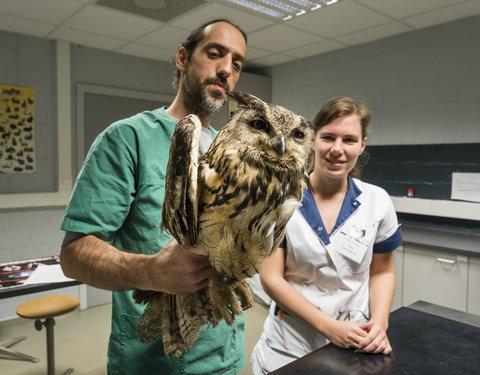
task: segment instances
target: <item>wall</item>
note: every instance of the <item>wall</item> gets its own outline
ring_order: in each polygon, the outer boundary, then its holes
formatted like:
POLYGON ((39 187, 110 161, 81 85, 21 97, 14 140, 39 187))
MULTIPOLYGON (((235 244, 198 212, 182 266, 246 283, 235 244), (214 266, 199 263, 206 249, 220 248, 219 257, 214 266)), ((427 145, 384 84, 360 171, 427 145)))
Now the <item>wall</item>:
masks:
MULTIPOLYGON (((33 192, 57 191, 57 169, 58 153, 56 145, 57 140, 55 83, 55 46, 54 42, 38 38, 4 32, 0 32, 0 83, 31 87, 35 87, 37 98, 36 112, 37 116, 36 142, 38 162, 36 174, 16 176, 8 174, 0 174, 0 194, 33 192)), ((172 71, 169 64, 76 46, 71 46, 72 68, 72 90, 73 94, 77 82, 155 91, 158 86, 172 92, 170 83, 172 71)), ((63 233, 58 228, 63 215, 64 206, 42 208, 0 209, 0 262, 5 262, 58 254, 63 233)), ((72 139, 71 155, 75 156, 76 139, 72 139)), ((71 115, 74 120, 75 109, 71 115)))
POLYGON ((479 204, 448 201, 452 171, 479 172, 480 154, 474 150, 480 142, 480 69, 480 49, 475 47, 480 45, 480 15, 461 20, 319 55, 257 71, 272 76, 273 101, 312 118, 326 100, 335 95, 357 96, 369 105, 373 114, 368 142, 370 146, 384 147, 372 152, 372 165, 366 168, 365 180, 384 187, 391 194, 406 195, 406 187, 413 187, 424 200, 415 199, 408 202, 393 200, 398 212, 418 213, 428 215, 438 212, 438 202, 446 202, 449 210, 442 210, 441 215, 479 220, 479 204), (408 153, 408 146, 414 146, 415 163, 398 164, 398 155, 408 153), (445 163, 443 156, 453 153, 460 148, 463 154, 445 163), (432 147, 441 149, 431 153, 432 147), (468 148, 461 145, 470 143, 468 148), (376 154, 382 157, 375 160, 376 154), (385 168, 377 168, 380 164, 385 168))
MULTIPOLYGON (((55 89, 54 74, 55 70, 54 47, 53 42, 19 34, 0 32, 0 83, 10 85, 33 87, 36 92, 36 122, 35 126, 37 157, 37 171, 33 174, 0 174, 0 194, 9 193, 48 192, 55 191, 57 179, 57 163, 55 101, 55 89)), ((13 260, 46 256, 58 253, 61 235, 57 225, 64 211, 59 208, 4 210, 0 206, 0 263, 13 260)))
POLYGON ((472 143, 480 141, 480 89, 480 49, 475 47, 480 45, 480 17, 476 16, 458 21, 396 36, 279 65, 259 72, 273 77, 273 101, 312 118, 326 99, 336 95, 354 95, 363 98, 373 110, 372 129, 369 142, 373 145, 410 144, 472 143))
MULTIPOLYGON (((32 87, 36 88, 37 100, 37 146, 39 159, 37 174, 19 176, 0 174, 0 192, 4 197, 13 194, 28 192, 36 193, 45 191, 54 192, 57 188, 57 166, 58 160, 56 115, 56 75, 55 43, 43 39, 0 31, 0 83, 32 87)), ((119 54, 71 44, 70 49, 71 62, 72 122, 72 140, 64 139, 60 141, 71 143, 72 170, 76 170, 77 141, 76 136, 76 88, 78 84, 86 84, 169 95, 174 96, 174 90, 171 84, 173 77, 173 66, 168 63, 119 54)), ((0 206, 0 262, 5 262, 53 255, 58 254, 63 233, 59 229, 65 206, 59 205, 54 207, 24 208, 7 208, 0 206)), ((271 97, 271 81, 269 77, 260 77, 246 73, 239 83, 238 88, 267 98, 271 97)), ((218 124, 225 123, 226 112, 219 113, 218 124)))
POLYGON ((35 118, 36 173, 28 174, 0 174, 0 194, 16 192, 16 193, 47 192, 55 191, 57 182, 56 156, 57 151, 55 134, 57 129, 55 114, 55 86, 54 77, 55 71, 54 42, 28 36, 0 31, 0 84, 34 88, 36 97, 35 118))

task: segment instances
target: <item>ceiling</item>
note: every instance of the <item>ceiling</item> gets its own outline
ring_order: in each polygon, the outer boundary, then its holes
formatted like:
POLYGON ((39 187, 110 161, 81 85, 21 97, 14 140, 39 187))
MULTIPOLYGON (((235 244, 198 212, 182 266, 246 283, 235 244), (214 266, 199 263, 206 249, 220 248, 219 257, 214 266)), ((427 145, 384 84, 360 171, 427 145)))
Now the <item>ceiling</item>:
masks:
POLYGON ((227 17, 242 27, 248 34, 247 70, 271 66, 301 58, 351 46, 480 14, 480 0, 340 0, 336 3, 286 21, 279 20, 244 9, 225 0, 166 0, 170 4, 175 4, 176 8, 165 14, 159 11, 140 11, 130 3, 134 0, 0 0, 0 30, 31 35, 51 39, 59 39, 86 46, 169 62, 181 41, 185 39, 192 29, 207 20, 219 17, 227 17), (113 9, 112 5, 123 10, 113 9))

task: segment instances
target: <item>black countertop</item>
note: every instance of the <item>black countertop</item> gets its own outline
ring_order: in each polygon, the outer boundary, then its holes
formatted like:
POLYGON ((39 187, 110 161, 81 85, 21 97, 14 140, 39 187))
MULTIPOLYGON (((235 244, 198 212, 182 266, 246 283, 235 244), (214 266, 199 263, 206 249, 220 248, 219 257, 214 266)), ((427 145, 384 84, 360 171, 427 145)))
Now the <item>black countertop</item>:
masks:
POLYGON ((385 375, 480 375, 480 316, 465 313, 422 302, 418 302, 408 307, 403 307, 391 313, 388 334, 393 350, 389 356, 358 353, 351 350, 341 349, 330 344, 311 353, 271 373, 273 375, 364 375, 368 374, 385 375))

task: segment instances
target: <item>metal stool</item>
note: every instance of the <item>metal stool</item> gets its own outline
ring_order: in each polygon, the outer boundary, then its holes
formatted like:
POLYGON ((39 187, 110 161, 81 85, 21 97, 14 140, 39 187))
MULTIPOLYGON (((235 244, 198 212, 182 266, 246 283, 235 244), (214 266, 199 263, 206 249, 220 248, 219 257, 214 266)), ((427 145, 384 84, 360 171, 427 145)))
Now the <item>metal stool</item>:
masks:
MULTIPOLYGON (((24 318, 31 319, 35 319, 35 328, 40 331, 44 325, 46 328, 48 375, 55 375, 54 346, 54 332, 53 328, 55 324, 54 317, 62 315, 72 311, 78 307, 80 303, 79 299, 77 297, 66 295, 52 295, 34 298, 21 304, 16 310, 17 315, 24 318)), ((72 373, 74 369, 70 368, 62 375, 67 375, 72 373)))
POLYGON ((39 359, 35 357, 10 349, 11 347, 21 341, 25 340, 28 337, 24 336, 20 336, 9 340, 0 342, 0 359, 5 359, 34 362, 33 363, 39 362, 39 359))

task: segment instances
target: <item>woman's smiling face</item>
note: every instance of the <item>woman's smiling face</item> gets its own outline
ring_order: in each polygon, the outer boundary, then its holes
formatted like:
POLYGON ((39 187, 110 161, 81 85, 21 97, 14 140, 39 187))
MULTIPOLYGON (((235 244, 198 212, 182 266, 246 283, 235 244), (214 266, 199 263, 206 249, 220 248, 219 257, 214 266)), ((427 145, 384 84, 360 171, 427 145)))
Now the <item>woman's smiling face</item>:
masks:
POLYGON ((346 178, 355 165, 359 157, 365 149, 367 137, 362 138, 360 119, 357 113, 337 118, 325 125, 318 130, 315 136, 314 144, 315 158, 315 169, 329 177, 334 178, 346 178))

